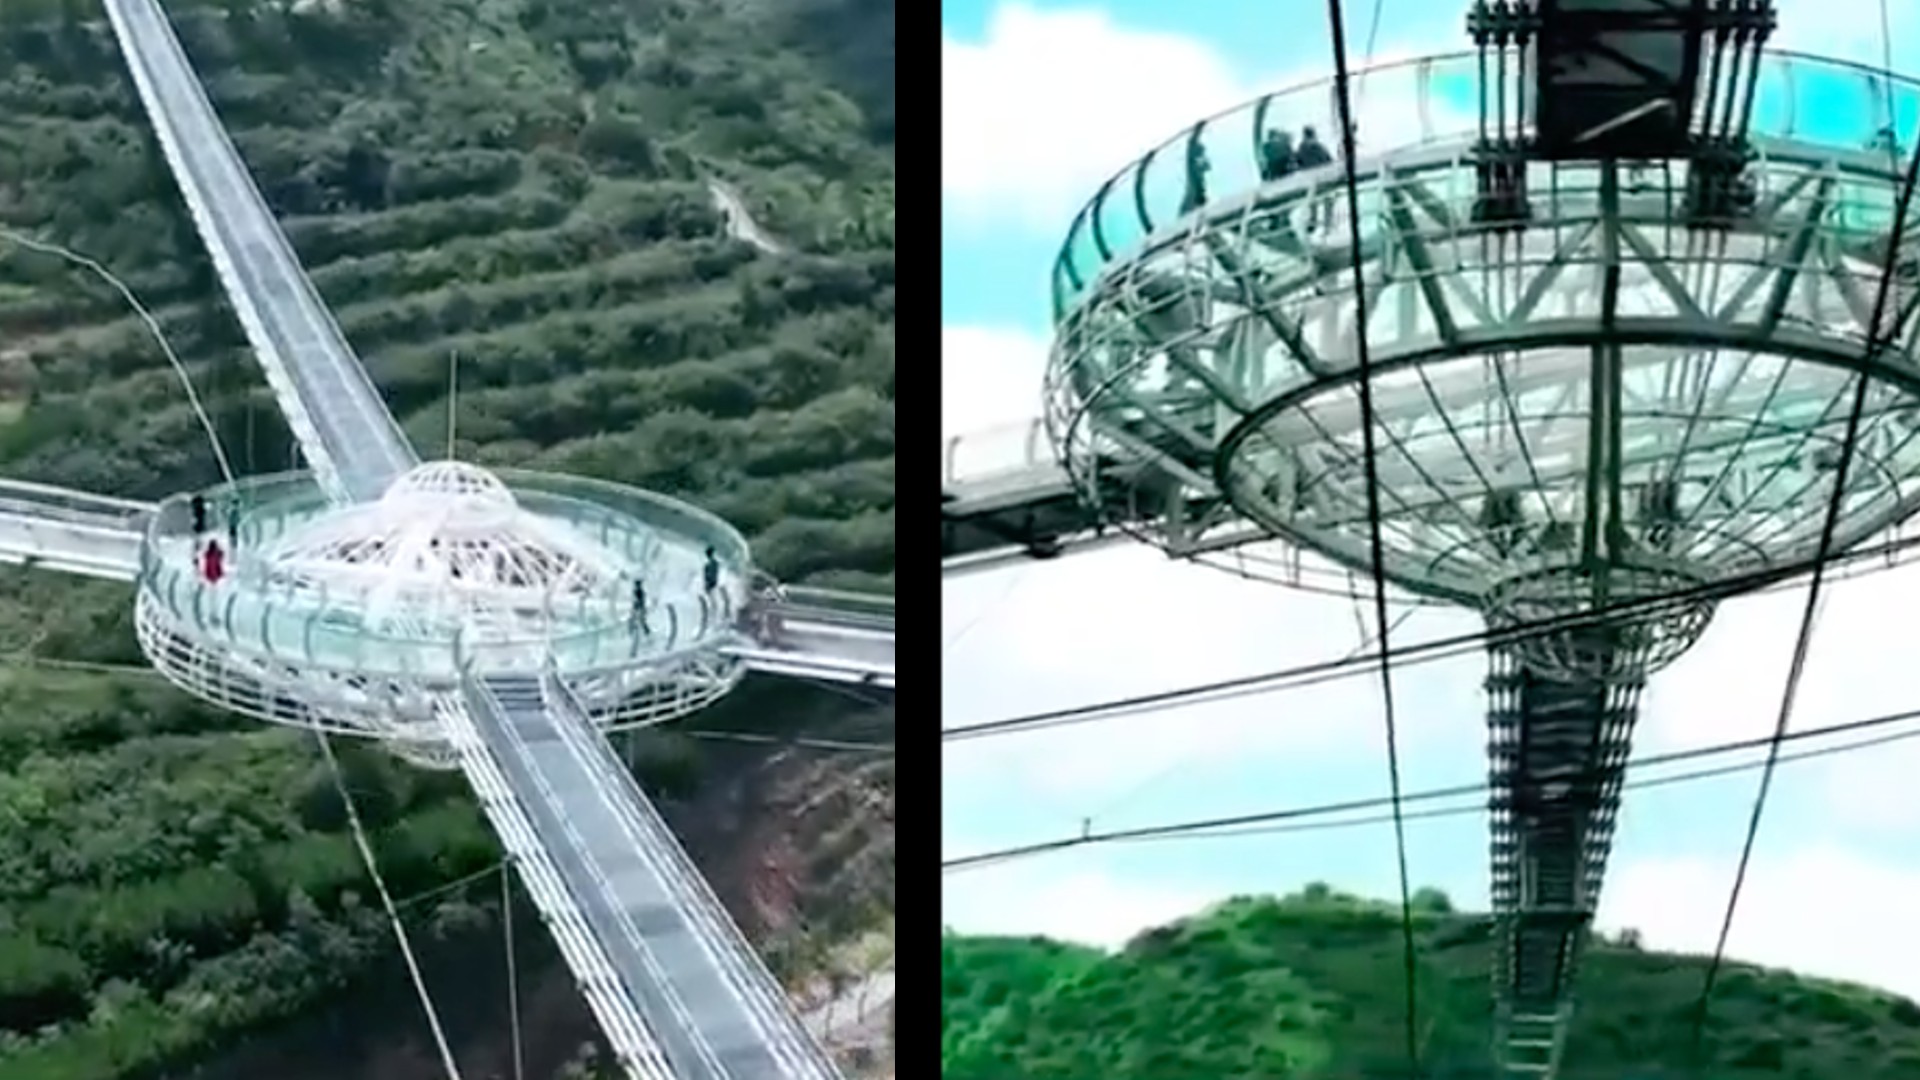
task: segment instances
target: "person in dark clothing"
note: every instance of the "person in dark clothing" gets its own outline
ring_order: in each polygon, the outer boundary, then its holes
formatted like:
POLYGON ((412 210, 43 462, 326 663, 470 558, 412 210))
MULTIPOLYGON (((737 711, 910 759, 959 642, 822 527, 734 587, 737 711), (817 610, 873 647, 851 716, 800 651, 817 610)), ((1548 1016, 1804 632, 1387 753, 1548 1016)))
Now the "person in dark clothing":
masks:
POLYGON ((197 535, 204 534, 208 527, 208 507, 204 496, 195 493, 190 500, 190 513, 193 531, 197 535))
POLYGON ((633 582, 630 624, 643 635, 651 636, 647 618, 646 591, 643 581, 637 578, 633 582))
POLYGON ((216 540, 209 540, 202 556, 202 574, 208 584, 218 584, 225 574, 225 560, 223 551, 216 540))
POLYGON ((1207 152, 1197 130, 1188 140, 1186 154, 1186 181, 1181 213, 1186 214, 1197 209, 1207 201, 1206 176, 1211 167, 1207 152))
POLYGON ((227 516, 229 543, 228 548, 229 552, 237 552, 239 545, 238 540, 240 528, 240 509, 237 500, 229 505, 227 516))
POLYGON ((1332 163, 1332 156, 1318 137, 1315 127, 1307 126, 1302 129, 1301 139, 1295 148, 1295 162, 1300 169, 1311 169, 1332 163))
MULTIPOLYGON (((1294 167, 1303 172, 1331 164, 1334 159, 1318 137, 1314 127, 1308 126, 1303 128, 1300 140, 1294 149, 1294 167)), ((1332 202, 1330 194, 1315 195, 1309 205, 1308 232, 1315 232, 1332 225, 1332 202)))
POLYGON ((708 593, 714 592, 719 584, 720 572, 720 566, 715 549, 710 546, 706 548, 703 572, 704 589, 708 593))
POLYGON ((1262 142, 1260 168, 1263 181, 1271 182, 1285 177, 1294 171, 1294 149, 1290 133, 1279 129, 1269 129, 1262 142))
POLYGON ((759 616, 759 636, 764 642, 775 643, 780 642, 784 635, 784 626, 777 603, 772 597, 765 597, 760 601, 759 616))
POLYGON ((1902 156, 1897 136, 1893 127, 1888 126, 1880 128, 1866 144, 1866 150, 1887 154, 1890 159, 1897 159, 1902 156))

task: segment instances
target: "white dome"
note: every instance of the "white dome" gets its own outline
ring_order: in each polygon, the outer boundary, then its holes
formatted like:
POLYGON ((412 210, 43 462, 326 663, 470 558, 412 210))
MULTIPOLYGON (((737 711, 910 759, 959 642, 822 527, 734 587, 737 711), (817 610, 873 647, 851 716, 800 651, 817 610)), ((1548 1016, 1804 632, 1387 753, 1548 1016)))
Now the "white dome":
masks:
POLYGON ((393 481, 382 497, 382 502, 414 500, 424 497, 449 497, 470 498, 492 503, 511 506, 514 502, 512 495, 501 481, 489 471, 478 466, 450 460, 430 462, 417 466, 393 481))
POLYGON ((563 524, 550 522, 520 508, 502 481, 484 469, 459 462, 435 462, 419 466, 396 480, 379 500, 330 513, 280 540, 266 554, 272 584, 301 592, 320 593, 328 610, 355 616, 367 630, 407 637, 442 637, 458 625, 483 636, 522 639, 552 632, 556 609, 577 609, 580 602, 594 597, 617 603, 624 590, 622 561, 563 524))

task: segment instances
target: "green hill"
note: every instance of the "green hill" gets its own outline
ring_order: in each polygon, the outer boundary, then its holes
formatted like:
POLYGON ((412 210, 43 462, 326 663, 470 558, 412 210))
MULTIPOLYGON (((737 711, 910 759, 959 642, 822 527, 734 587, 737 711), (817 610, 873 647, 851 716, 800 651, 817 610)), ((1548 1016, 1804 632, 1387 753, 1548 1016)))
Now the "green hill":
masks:
MULTIPOLYGON (((947 936, 942 944, 943 1080, 1406 1080, 1402 945, 1398 906, 1362 901, 1315 887, 1287 899, 1234 898, 1200 915, 1143 933, 1114 953, 1046 940, 947 936)), ((1597 941, 1581 975, 1581 1001, 1567 1051, 1566 1080, 1858 1080, 1920 1077, 1920 1007, 1897 995, 1737 964, 1724 965, 1706 1033, 1704 1069, 1690 1067, 1691 1020, 1707 959, 1641 951, 1626 941, 1597 941)), ((1430 1080, 1491 1078, 1486 1045, 1490 1020, 1488 919, 1452 912, 1443 895, 1428 889, 1418 900, 1420 1038, 1430 1080)))
MULTIPOLYGON (((240 151, 382 394, 429 457, 446 447, 449 356, 459 357, 458 455, 467 460, 587 474, 667 491, 730 517, 752 539, 757 561, 780 578, 891 591, 894 554, 892 4, 841 0, 165 0, 184 44, 240 151), (791 252, 773 257, 728 237, 707 180, 727 182, 791 252)), ((0 1078, 92 1080, 169 1076, 347 994, 395 955, 311 738, 210 711, 140 671, 127 587, 0 568, 0 1078)), ((0 228, 96 260, 139 294, 180 356, 238 473, 265 473, 299 464, 152 138, 97 0, 7 0, 0 4, 0 228)), ((220 473, 178 376, 118 291, 86 269, 0 237, 0 475, 146 498, 213 483, 220 473)), ((498 859, 495 841, 461 779, 408 769, 369 747, 341 750, 386 873, 420 939, 500 947, 486 926, 498 879, 437 891, 498 859)), ((704 866, 760 866, 737 818, 799 768, 826 768, 891 814, 891 772, 866 755, 823 756, 700 738, 669 728, 633 748, 653 790, 707 808, 678 820, 734 822, 693 847, 704 866)), ((818 974, 819 957, 891 911, 891 878, 847 884, 847 867, 803 848, 791 882, 761 941, 790 980, 818 974)), ((755 681, 697 721, 699 728, 886 738, 891 716, 803 686, 755 681)), ((891 867, 891 830, 852 822, 828 839, 891 867)), ((469 1070, 509 1076, 495 1031, 460 1049, 469 1070)), ((743 869, 715 881, 730 902, 749 891, 743 869)))

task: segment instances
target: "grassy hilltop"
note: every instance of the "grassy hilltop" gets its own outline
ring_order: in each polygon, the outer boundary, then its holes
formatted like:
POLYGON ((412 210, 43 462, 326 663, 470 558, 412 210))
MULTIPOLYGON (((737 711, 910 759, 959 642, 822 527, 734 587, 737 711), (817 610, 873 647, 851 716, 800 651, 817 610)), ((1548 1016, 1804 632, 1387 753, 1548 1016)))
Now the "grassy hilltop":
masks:
MULTIPOLYGON (((948 936, 943 943, 943 1078, 955 1080, 1406 1080, 1403 968, 1399 905, 1362 901, 1317 887, 1287 898, 1236 898, 1200 915, 1146 932, 1115 953, 1039 939, 948 936)), ((1642 951, 1625 936, 1595 943, 1582 970, 1579 1008, 1567 1050, 1566 1080, 1903 1080, 1920 1076, 1920 1007, 1896 995, 1737 964, 1724 966, 1707 1028, 1705 1068, 1691 1068, 1691 1021, 1707 958, 1642 951)), ((1429 1080, 1481 1080, 1492 1076, 1487 1049, 1490 1014, 1488 919, 1454 912, 1442 894, 1428 889, 1416 900, 1420 1036, 1429 1080)))

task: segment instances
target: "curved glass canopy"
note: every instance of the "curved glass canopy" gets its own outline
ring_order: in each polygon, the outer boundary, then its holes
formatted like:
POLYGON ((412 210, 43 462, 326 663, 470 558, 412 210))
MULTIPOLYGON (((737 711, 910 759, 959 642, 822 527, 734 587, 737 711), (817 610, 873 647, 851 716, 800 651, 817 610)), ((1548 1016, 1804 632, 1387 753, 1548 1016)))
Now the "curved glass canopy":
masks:
MULTIPOLYGON (((1244 195, 1260 187, 1261 142, 1270 128, 1294 135, 1313 126, 1335 151, 1337 105, 1331 77, 1280 90, 1198 123, 1140 157, 1107 182, 1075 218, 1054 265, 1053 296, 1056 318, 1068 314, 1111 263, 1126 261, 1145 241, 1180 224, 1198 202, 1218 210, 1220 195, 1244 195), (1206 164, 1199 193, 1189 190, 1196 145, 1206 164)), ((1910 132, 1920 120, 1920 82, 1851 63, 1769 50, 1760 65, 1750 131, 1758 139, 1858 148, 1884 147, 1885 131, 1910 132)), ((1355 72, 1351 78, 1360 156, 1448 144, 1464 148, 1477 133, 1481 71, 1476 52, 1462 52, 1382 65, 1355 72)), ((1306 180, 1332 186, 1341 170, 1329 167, 1306 180)))

